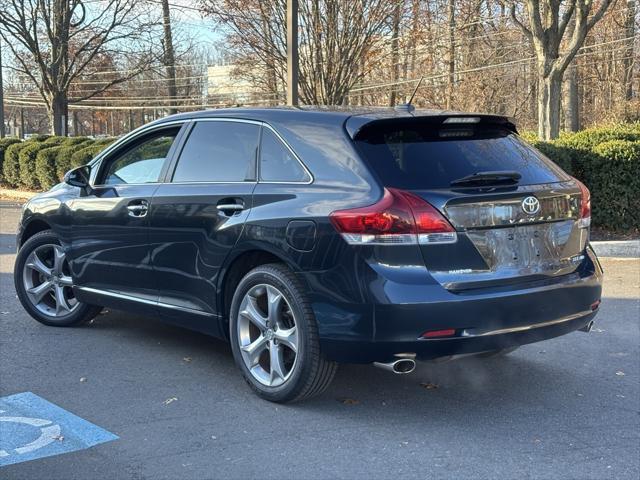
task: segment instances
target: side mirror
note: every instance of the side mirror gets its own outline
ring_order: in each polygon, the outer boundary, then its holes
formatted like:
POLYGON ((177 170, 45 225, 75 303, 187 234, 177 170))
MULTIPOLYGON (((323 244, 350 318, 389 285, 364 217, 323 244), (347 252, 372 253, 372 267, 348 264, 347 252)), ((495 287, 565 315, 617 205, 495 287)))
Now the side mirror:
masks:
POLYGON ((64 182, 71 186, 78 187, 85 189, 89 188, 90 168, 87 164, 83 166, 77 167, 67 172, 64 177, 64 182))

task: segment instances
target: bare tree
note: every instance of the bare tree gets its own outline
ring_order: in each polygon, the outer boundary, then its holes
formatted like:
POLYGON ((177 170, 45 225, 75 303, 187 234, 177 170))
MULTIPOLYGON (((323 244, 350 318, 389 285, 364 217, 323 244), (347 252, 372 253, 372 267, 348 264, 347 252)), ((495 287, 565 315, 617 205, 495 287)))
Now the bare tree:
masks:
POLYGON ((143 51, 138 41, 147 37, 150 27, 158 23, 145 21, 137 10, 135 0, 107 0, 86 5, 83 0, 0 0, 0 34, 15 57, 17 71, 31 80, 45 103, 49 117, 51 134, 62 135, 67 134, 68 107, 70 103, 76 103, 93 97, 134 76, 148 67, 154 57, 148 52, 143 51), (125 55, 137 58, 134 68, 123 73, 111 72, 109 76, 101 75, 94 85, 74 98, 69 97, 70 88, 77 77, 89 75, 96 61, 105 56, 125 55))
MULTIPOLYGON (((301 100, 306 104, 342 105, 351 87, 363 78, 363 72, 357 66, 362 58, 367 56, 372 44, 387 30, 394 5, 387 0, 301 0, 299 5, 300 65, 300 88, 301 100)), ((256 0, 201 0, 203 13, 221 22, 228 30, 227 43, 236 51, 238 68, 236 73, 267 90, 267 85, 273 85, 273 76, 277 77, 278 91, 272 94, 279 94, 285 82, 286 52, 286 0, 276 0, 268 2, 256 0)))
POLYGON ((538 86, 538 133, 541 138, 548 139, 558 138, 560 129, 560 120, 562 81, 565 71, 584 43, 587 34, 616 0, 601 0, 596 8, 592 0, 522 0, 522 2, 509 1, 512 20, 522 31, 533 46, 537 62, 538 86), (518 17, 520 10, 524 10, 526 19, 522 20, 518 17), (519 3, 523 3, 522 9, 519 3), (573 28, 567 28, 571 24, 573 28))

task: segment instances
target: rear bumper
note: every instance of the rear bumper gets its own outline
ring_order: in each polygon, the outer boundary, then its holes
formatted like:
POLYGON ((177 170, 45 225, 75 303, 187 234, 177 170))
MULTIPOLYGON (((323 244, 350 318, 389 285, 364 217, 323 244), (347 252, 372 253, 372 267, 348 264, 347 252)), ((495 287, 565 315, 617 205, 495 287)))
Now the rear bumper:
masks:
POLYGON ((591 308, 601 297, 603 273, 595 255, 588 248, 586 260, 575 273, 526 287, 486 289, 463 293, 452 293, 433 283, 427 283, 418 288, 423 292, 422 301, 415 302, 417 284, 403 289, 412 301, 401 303, 398 293, 404 291, 388 279, 368 284, 395 294, 395 298, 384 296, 391 301, 376 301, 358 304, 334 303, 328 309, 325 303, 314 305, 320 333, 322 350, 329 359, 347 363, 389 362, 397 353, 415 353, 418 359, 431 359, 444 356, 479 352, 528 344, 563 335, 585 327, 598 313, 591 308), (424 331, 454 329, 456 333, 453 337, 425 339, 421 337, 424 331))
POLYGON ((584 315, 558 319, 552 322, 515 327, 511 330, 503 330, 485 334, 472 336, 456 337, 448 339, 418 339, 411 341, 383 341, 371 342, 325 341, 324 350, 326 356, 336 361, 351 363, 370 363, 375 361, 382 362, 391 361, 397 353, 415 353, 418 360, 427 360, 447 356, 473 353, 506 348, 538 342, 567 334, 580 329, 588 325, 596 315, 597 310, 584 315))

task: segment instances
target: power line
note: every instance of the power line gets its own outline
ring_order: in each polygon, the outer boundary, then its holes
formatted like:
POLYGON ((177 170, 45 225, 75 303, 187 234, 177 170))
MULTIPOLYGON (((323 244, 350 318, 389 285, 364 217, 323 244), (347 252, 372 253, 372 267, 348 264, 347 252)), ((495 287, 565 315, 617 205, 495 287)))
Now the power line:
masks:
MULTIPOLYGON (((458 70, 456 74, 472 73, 487 70, 531 62, 537 58, 533 56, 527 58, 519 59, 501 63, 482 66, 464 70, 458 70)), ((419 80, 419 78, 413 78, 399 81, 367 86, 358 87, 351 89, 351 92, 357 92, 366 90, 391 86, 407 83, 413 83, 419 80)), ((588 48, 602 46, 629 40, 640 36, 640 33, 631 37, 589 45, 588 48)), ((424 77, 426 80, 437 79, 449 76, 448 72, 443 74, 439 74, 428 77, 424 77)), ((598 54, 601 52, 586 52, 584 53, 579 53, 574 57, 579 57, 591 54, 598 54)))

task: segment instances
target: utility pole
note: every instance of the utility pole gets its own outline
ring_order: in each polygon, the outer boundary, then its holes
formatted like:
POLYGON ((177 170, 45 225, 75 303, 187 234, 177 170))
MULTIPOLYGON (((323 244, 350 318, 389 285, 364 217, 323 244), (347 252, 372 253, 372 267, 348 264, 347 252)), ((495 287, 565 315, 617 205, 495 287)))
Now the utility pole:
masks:
MULTIPOLYGON (((168 80, 168 91, 172 106, 176 106, 177 88, 176 83, 175 58, 172 37, 171 21, 169 4, 168 0, 162 0, 164 34, 164 62, 166 69, 168 80)), ((177 108, 169 108, 169 115, 177 113, 177 108)))
POLYGON ((25 122, 24 111, 24 107, 20 107, 20 133, 19 137, 24 140, 25 130, 25 122))
POLYGON ((2 68, 2 43, 0 38, 0 138, 5 138, 4 107, 3 89, 2 68))
POLYGON ((297 106, 299 102, 298 97, 298 79, 299 75, 298 52, 298 0, 287 0, 287 104, 293 106, 297 106))

